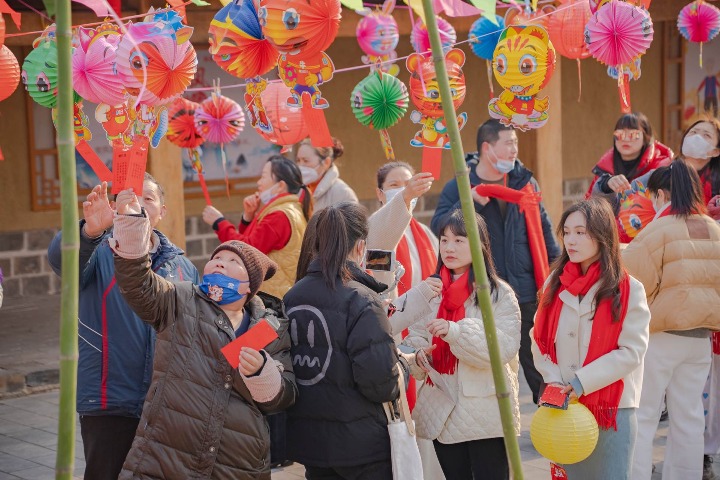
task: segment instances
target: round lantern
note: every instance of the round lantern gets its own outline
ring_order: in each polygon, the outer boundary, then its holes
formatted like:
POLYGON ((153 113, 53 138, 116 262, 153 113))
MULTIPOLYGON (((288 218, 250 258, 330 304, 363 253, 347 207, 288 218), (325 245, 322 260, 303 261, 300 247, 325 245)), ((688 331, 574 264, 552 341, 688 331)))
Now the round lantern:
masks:
POLYGON ((124 101, 124 86, 121 79, 116 70, 116 51, 121 38, 120 28, 110 23, 105 23, 94 29, 79 27, 77 36, 79 45, 73 49, 72 58, 72 72, 74 88, 81 97, 94 103, 99 104, 117 105, 124 101))
POLYGON ((550 17, 552 17, 551 13, 555 10, 555 7, 546 4, 542 9, 532 12, 526 9, 521 9, 517 7, 512 7, 507 10, 505 17, 505 26, 515 25, 525 26, 532 25, 539 25, 546 29, 550 17))
POLYGON ((700 45, 700 65, 702 68, 702 44, 711 40, 720 33, 720 9, 701 0, 697 0, 685 6, 680 12, 677 20, 678 28, 683 37, 689 41, 699 43, 700 45))
POLYGON ((57 101, 57 79, 58 75, 57 62, 57 46, 54 39, 46 38, 41 38, 35 46, 35 47, 28 55, 23 62, 21 76, 23 83, 31 98, 39 104, 48 108, 55 108, 57 101))
POLYGON ((360 13, 363 17, 358 23, 356 30, 356 36, 359 44, 364 53, 372 56, 379 57, 390 54, 395 49, 399 42, 400 37, 397 23, 391 13, 396 2, 385 0, 382 11, 378 10, 360 13))
POLYGON ((351 107, 354 114, 360 123, 371 128, 379 130, 390 128, 401 120, 407 110, 409 102, 409 96, 406 86, 398 79, 391 75, 376 71, 361 81, 353 90, 351 94, 351 107))
POLYGON ((20 80, 20 70, 18 62, 12 51, 7 46, 3 45, 0 49, 0 101, 7 99, 14 92, 18 85, 20 80))
POLYGON ((469 32, 469 43, 474 54, 483 59, 488 60, 492 60, 494 50, 505 26, 503 17, 496 15, 497 25, 492 23, 489 19, 482 17, 475 21, 472 25, 469 32))
MULTIPOLYGON (((419 18, 411 30, 410 39, 411 43, 415 52, 422 54, 429 52, 431 48, 428 31, 426 25, 419 18)), ((439 31, 443 52, 445 53, 451 49, 457 40, 457 35, 455 30, 449 22, 443 18, 438 16, 437 19, 437 26, 439 31)))
POLYGON ((551 461, 558 464, 573 464, 584 460, 591 455, 597 443, 599 432, 597 421, 591 412, 583 404, 575 402, 568 405, 568 410, 540 406, 531 420, 530 431, 531 441, 538 452, 551 461))
POLYGON ((243 110, 238 103, 227 97, 214 93, 211 97, 204 100, 195 110, 195 125, 198 133, 207 141, 219 144, 224 144, 233 141, 242 131, 245 123, 243 110))
POLYGON ((195 124, 195 114, 198 104, 182 97, 175 100, 171 105, 168 112, 169 121, 168 124, 167 139, 172 143, 180 147, 192 149, 200 146, 205 141, 197 132, 195 124))
POLYGON ((334 40, 338 32, 341 18, 341 4, 339 0, 314 0, 310 2, 306 0, 261 0, 258 15, 263 34, 281 54, 311 56, 326 50, 334 40))
POLYGON ((0 15, 0 46, 4 45, 4 42, 6 30, 5 22, 3 17, 1 13, 0 15))
POLYGON ((549 17, 547 24, 547 29, 552 43, 555 48, 557 53, 567 58, 575 60, 588 58, 590 54, 584 39, 584 34, 585 26, 591 18, 591 12, 587 1, 577 0, 569 0, 563 5, 570 8, 564 8, 557 11, 549 17))
POLYGON ((294 145, 309 136, 309 129, 305 121, 300 108, 288 107, 286 101, 290 93, 290 88, 280 82, 270 82, 260 95, 262 104, 271 127, 270 131, 256 130, 264 139, 274 144, 282 146, 294 145))

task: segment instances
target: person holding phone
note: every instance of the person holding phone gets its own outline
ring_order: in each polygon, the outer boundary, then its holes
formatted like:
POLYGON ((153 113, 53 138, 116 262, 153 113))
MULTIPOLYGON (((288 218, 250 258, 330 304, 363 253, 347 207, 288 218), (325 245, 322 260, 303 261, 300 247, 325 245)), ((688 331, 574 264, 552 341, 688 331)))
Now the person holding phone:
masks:
POLYGON ((545 383, 562 387, 562 393, 570 395, 570 401, 579 401, 593 413, 600 429, 597 444, 592 454, 583 461, 570 465, 562 465, 569 479, 620 480, 629 479, 637 427, 636 410, 640 402, 644 356, 648 345, 650 315, 643 285, 625 271, 620 255, 619 238, 611 205, 603 199, 594 198, 573 204, 562 215, 558 231, 562 244, 562 253, 556 261, 542 291, 531 337, 535 364, 545 383))
MULTIPOLYGON (((458 209, 443 218, 439 225, 441 232, 437 273, 441 282, 439 295, 426 280, 393 302, 394 313, 389 321, 394 324, 411 324, 404 344, 416 349, 415 361, 409 361, 411 372, 422 385, 413 414, 418 436, 432 441, 445 479, 509 479, 509 468, 484 327, 476 293, 472 268, 472 257, 462 212, 458 209)), ((476 217, 489 282, 498 343, 504 373, 510 389, 515 433, 520 434, 518 367, 521 330, 520 308, 512 288, 499 278, 493 263, 487 228, 482 218, 476 213, 476 217)))
POLYGON ((232 240, 218 246, 204 267, 202 283, 198 286, 188 282, 171 283, 152 271, 149 257, 151 224, 133 191, 129 189, 118 193, 113 233, 108 243, 115 253, 115 274, 118 287, 130 307, 158 333, 152 381, 136 434, 119 479, 144 478, 203 479, 218 478, 257 479, 270 480, 270 437, 264 415, 284 410, 295 402, 298 392, 289 351, 290 343, 289 325, 280 300, 259 293, 263 283, 275 274, 278 266, 260 251, 243 242, 232 240), (238 368, 233 368, 220 350, 264 319, 276 332, 279 337, 260 350, 245 347, 240 351, 238 368))
POLYGON ((650 177, 647 186, 657 213, 655 217, 623 251, 623 258, 629 271, 645 285, 652 314, 649 345, 645 364, 640 405, 638 411, 638 433, 634 456, 633 478, 649 478, 651 474, 653 441, 659 420, 663 395, 666 399, 670 422, 662 474, 663 480, 681 480, 702 477, 705 421, 702 399, 702 392, 709 374, 712 354, 709 330, 720 330, 720 226, 706 214, 702 187, 695 169, 687 163, 677 160, 669 166, 656 169, 650 177))

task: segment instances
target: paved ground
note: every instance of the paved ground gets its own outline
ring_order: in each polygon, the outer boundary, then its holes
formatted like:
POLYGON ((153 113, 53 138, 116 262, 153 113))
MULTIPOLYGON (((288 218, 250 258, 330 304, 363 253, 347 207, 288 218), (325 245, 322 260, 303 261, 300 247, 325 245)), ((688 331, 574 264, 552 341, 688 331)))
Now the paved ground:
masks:
MULTIPOLYGON (((0 336, 0 480, 20 478, 34 480, 54 479, 54 469, 57 440, 57 423, 58 409, 57 372, 59 324, 59 295, 6 300, 0 311, 0 329, 4 332, 0 336)), ((534 450, 529 437, 529 427, 532 414, 535 410, 526 383, 521 381, 521 396, 522 434, 519 440, 523 463, 523 469, 526 480, 549 480, 549 463, 534 450)), ((273 480, 296 480, 304 477, 304 468, 299 465, 294 465, 273 472, 273 480)), ((660 471, 667 432, 667 422, 662 422, 655 442, 654 459, 660 471)), ((77 478, 82 478, 84 465, 78 425, 77 429, 75 474, 77 478)), ((715 458, 716 469, 720 475, 720 455, 715 458)), ((652 480, 659 480, 661 475, 655 474, 652 480)))

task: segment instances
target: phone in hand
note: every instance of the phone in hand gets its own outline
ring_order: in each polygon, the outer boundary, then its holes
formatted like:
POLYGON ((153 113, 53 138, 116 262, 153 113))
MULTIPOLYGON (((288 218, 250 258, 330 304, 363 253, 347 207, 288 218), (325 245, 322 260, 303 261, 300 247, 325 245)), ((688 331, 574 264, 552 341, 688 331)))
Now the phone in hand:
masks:
POLYGON ((547 385, 539 401, 539 405, 547 407, 565 410, 568 408, 569 398, 569 394, 561 392, 564 387, 560 385, 547 385))
POLYGON ((369 249, 366 254, 366 268, 370 270, 392 272, 395 267, 395 255, 394 251, 386 250, 381 250, 369 249))

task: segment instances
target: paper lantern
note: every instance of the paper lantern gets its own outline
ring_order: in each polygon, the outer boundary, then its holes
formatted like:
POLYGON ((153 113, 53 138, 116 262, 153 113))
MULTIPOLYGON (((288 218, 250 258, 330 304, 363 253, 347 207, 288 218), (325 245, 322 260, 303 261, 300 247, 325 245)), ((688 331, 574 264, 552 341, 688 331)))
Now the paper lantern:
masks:
MULTIPOLYGON (((613 0, 589 0, 589 7, 593 15, 597 11, 602 7, 613 0)), ((621 0, 634 6, 642 7, 647 10, 650 6, 652 0, 621 0)))
POLYGON ((291 90, 281 82, 273 82, 267 84, 260 94, 260 103, 265 113, 268 129, 255 129, 265 140, 282 147, 294 145, 309 136, 309 128, 299 108, 287 106, 286 100, 291 90))
POLYGON ((21 76, 23 84, 33 100, 39 104, 48 108, 55 108, 57 101, 57 78, 58 74, 57 65, 57 46, 55 40, 54 33, 47 35, 45 33, 33 43, 34 48, 23 61, 21 76))
POLYGON ((617 66, 627 64, 634 61, 637 56, 644 54, 651 44, 653 37, 653 23, 647 11, 643 9, 621 1, 613 1, 602 7, 592 16, 585 29, 585 41, 592 56, 603 64, 617 66))
POLYGON ((474 54, 483 59, 488 60, 492 59, 494 50, 505 27, 504 18, 496 14, 497 25, 492 23, 488 18, 481 17, 472 24, 469 33, 469 43, 474 54))
POLYGON ((94 29, 78 27, 78 45, 72 52, 72 71, 74 88, 81 97, 93 103, 115 105, 124 102, 124 86, 116 67, 116 51, 121 38, 120 29, 115 24, 105 23, 94 29))
POLYGON ((530 434, 533 445, 538 452, 552 462, 559 464, 573 464, 584 460, 591 455, 597 443, 599 432, 597 421, 591 412, 583 404, 575 402, 568 405, 568 409, 564 410, 541 406, 533 416, 530 427, 530 434))
POLYGON ((278 53, 262 33, 256 8, 253 0, 233 0, 217 12, 210 25, 209 32, 209 51, 215 61, 223 70, 239 78, 250 78, 264 74, 274 68, 277 62, 278 53))
POLYGON ((13 53, 7 46, 3 45, 0 49, 0 101, 7 99, 16 89, 20 80, 20 68, 17 60, 13 53))
POLYGON ((558 10, 550 16, 547 25, 548 34, 552 43, 558 54, 573 60, 578 60, 588 58, 590 53, 584 39, 584 34, 585 26, 591 18, 591 13, 587 1, 579 0, 569 0, 563 5, 566 7, 558 10))
POLYGON ((171 105, 168 111, 168 115, 169 119, 168 124, 167 139, 172 143, 180 147, 191 149, 199 147, 204 141, 203 137, 198 133, 195 124, 195 115, 198 104, 182 97, 175 100, 171 105))
POLYGON ((702 44, 711 40, 720 32, 720 9, 701 0, 697 0, 687 5, 680 11, 677 22, 679 31, 683 37, 692 42, 700 43, 700 65, 702 68, 702 44))
POLYGON ((1 13, 0 15, 0 46, 3 46, 5 38, 6 30, 5 22, 3 17, 1 13))
MULTIPOLYGON (((411 44, 415 52, 422 53, 430 52, 431 48, 428 31, 426 25, 418 18, 411 31, 410 38, 411 44)), ((457 35, 455 29, 448 21, 437 15, 437 24, 440 35, 441 43, 444 54, 453 47, 457 41, 457 35)))
MULTIPOLYGON (((398 26, 392 14, 395 4, 395 0, 385 0, 382 10, 371 10, 367 8, 357 12, 364 17, 358 22, 356 30, 356 37, 361 48, 365 54, 362 58, 364 64, 374 65, 381 62, 387 62, 398 58, 395 49, 399 42, 399 33, 398 26)), ((395 75, 399 72, 399 67, 392 63, 383 63, 380 67, 382 71, 395 75)))
POLYGON ((549 98, 535 98, 551 79, 554 70, 556 58, 554 48, 545 29, 537 24, 530 26, 509 26, 503 33, 495 50, 493 65, 495 78, 504 90, 497 98, 491 100, 488 105, 489 114, 503 123, 523 131, 543 126, 548 120, 549 98))
POLYGON ((194 28, 178 24, 174 16, 169 22, 164 17, 157 18, 152 20, 129 25, 119 44, 117 52, 117 71, 128 93, 134 97, 138 97, 140 103, 148 105, 160 105, 171 101, 182 93, 191 83, 197 70, 197 55, 189 40, 194 28))
POLYGON ((646 226, 654 219, 656 212, 650 197, 650 193, 642 182, 637 182, 637 188, 620 194, 619 198, 620 202, 620 209, 618 214, 618 218, 623 229, 629 237, 633 238, 646 226))
POLYGON ((506 26, 516 25, 517 26, 521 26, 538 25, 546 29, 549 20, 555 9, 552 5, 547 5, 542 8, 533 12, 528 9, 522 9, 516 6, 511 7, 507 10, 504 18, 506 26))
POLYGON ((386 156, 390 160, 395 158, 387 129, 398 123, 406 113, 408 106, 408 91, 404 84, 394 76, 376 70, 356 85, 351 94, 351 107, 355 116, 362 125, 381 131, 381 140, 386 156))
POLYGON ((243 110, 238 103, 231 99, 213 92, 211 96, 203 101, 195 110, 195 124, 197 131, 205 141, 221 144, 229 143, 235 139, 240 134, 244 127, 245 122, 243 110))

